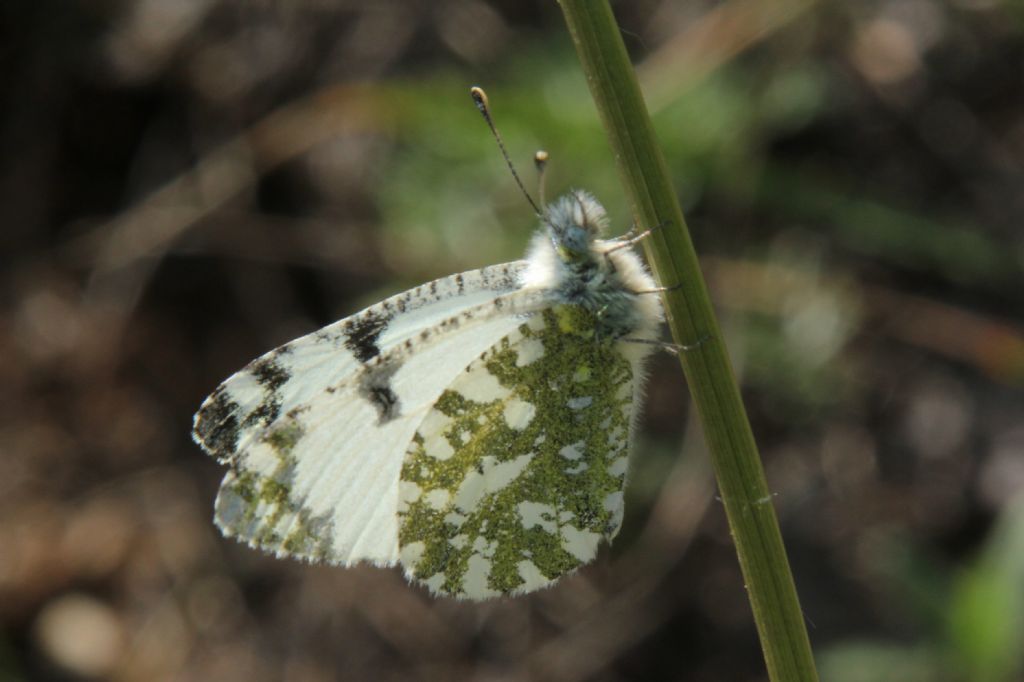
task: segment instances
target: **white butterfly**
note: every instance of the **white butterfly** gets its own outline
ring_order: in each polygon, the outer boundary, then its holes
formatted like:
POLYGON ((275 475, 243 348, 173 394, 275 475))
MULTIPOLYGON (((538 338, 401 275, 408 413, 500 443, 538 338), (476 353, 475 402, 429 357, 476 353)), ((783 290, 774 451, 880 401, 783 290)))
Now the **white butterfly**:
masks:
POLYGON ((438 594, 474 599, 527 592, 543 587, 595 558, 601 539, 610 541, 620 529, 631 436, 643 377, 643 362, 653 349, 662 311, 654 284, 627 239, 600 240, 607 221, 604 209, 586 192, 573 192, 548 206, 525 260, 453 275, 402 293, 263 355, 220 385, 195 415, 194 439, 229 469, 216 500, 215 522, 224 533, 273 554, 347 566, 363 561, 385 566, 401 563, 407 577, 438 594))

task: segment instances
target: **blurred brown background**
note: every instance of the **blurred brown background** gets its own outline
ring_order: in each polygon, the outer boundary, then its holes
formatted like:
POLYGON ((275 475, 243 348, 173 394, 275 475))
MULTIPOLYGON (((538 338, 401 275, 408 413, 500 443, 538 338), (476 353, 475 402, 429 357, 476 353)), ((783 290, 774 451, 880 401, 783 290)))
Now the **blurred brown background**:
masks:
MULTIPOLYGON (((220 380, 263 351, 426 279, 519 257, 535 224, 467 95, 470 84, 486 86, 512 155, 525 171, 539 146, 552 153, 550 195, 574 186, 594 190, 624 232, 630 222, 600 128, 555 2, 272 0, 12 1, 0 6, 0 216, 0 680, 322 680, 349 679, 764 680, 763 665, 727 529, 676 363, 656 358, 621 536, 597 563, 545 593, 481 606, 430 599, 391 570, 312 567, 268 558, 219 537, 210 518, 221 470, 190 442, 191 414, 220 380)), ((727 0, 723 2, 642 0, 616 6, 725 326, 768 473, 824 680, 1020 681, 1024 616, 1024 6, 1019 0, 727 0)))

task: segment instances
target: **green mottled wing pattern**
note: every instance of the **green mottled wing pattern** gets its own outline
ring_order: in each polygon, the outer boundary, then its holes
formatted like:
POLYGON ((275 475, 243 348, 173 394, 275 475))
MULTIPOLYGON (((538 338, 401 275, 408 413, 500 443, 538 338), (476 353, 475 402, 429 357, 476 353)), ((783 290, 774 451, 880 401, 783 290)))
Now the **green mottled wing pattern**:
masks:
POLYGON ((402 466, 399 496, 399 554, 407 575, 439 594, 476 599, 531 591, 548 584, 595 558, 600 540, 613 538, 621 524, 633 396, 633 367, 619 351, 616 340, 595 338, 595 314, 578 306, 560 305, 534 316, 479 357, 447 388, 425 417, 409 447, 402 466))

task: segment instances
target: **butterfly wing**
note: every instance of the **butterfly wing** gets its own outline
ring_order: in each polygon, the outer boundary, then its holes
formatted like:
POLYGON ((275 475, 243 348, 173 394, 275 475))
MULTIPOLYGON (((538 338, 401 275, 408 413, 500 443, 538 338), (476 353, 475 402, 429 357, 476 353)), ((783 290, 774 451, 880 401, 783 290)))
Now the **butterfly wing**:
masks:
POLYGON ((634 391, 634 367, 615 341, 581 336, 566 330, 594 328, 594 324, 563 319, 570 307, 557 306, 531 318, 473 362, 442 393, 413 436, 401 470, 399 529, 400 560, 409 578, 440 594, 475 599, 533 591, 594 559, 601 539, 613 539, 621 525, 634 391))
POLYGON ((363 560, 387 565, 397 561, 398 476, 405 451, 426 411, 467 363, 519 325, 523 320, 491 309, 516 292, 522 261, 447 277, 405 292, 265 354, 221 384, 195 415, 194 438, 206 451, 230 467, 217 498, 215 520, 223 532, 272 553, 347 565, 363 560))

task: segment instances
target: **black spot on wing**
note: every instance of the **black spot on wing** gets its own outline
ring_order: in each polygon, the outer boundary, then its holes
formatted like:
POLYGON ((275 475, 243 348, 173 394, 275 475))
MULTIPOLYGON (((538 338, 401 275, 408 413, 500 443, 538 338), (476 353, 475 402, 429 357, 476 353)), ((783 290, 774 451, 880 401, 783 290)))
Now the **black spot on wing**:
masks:
POLYGON ((250 427, 259 424, 268 425, 279 417, 282 404, 278 393, 269 393, 260 404, 251 412, 246 417, 243 422, 243 427, 250 427))
POLYGON ((381 350, 377 343, 379 336, 387 327, 391 319, 391 315, 385 315, 372 311, 366 311, 357 318, 346 322, 343 329, 345 336, 345 345, 356 357, 360 361, 364 363, 368 362, 380 354, 381 350))
POLYGON ((394 392, 389 386, 374 386, 368 388, 368 397, 378 410, 378 423, 383 424, 396 418, 400 413, 398 396, 394 392))
POLYGON ((291 379, 291 374, 279 361, 280 356, 291 351, 285 346, 254 362, 247 368, 265 391, 264 398, 256 408, 246 416, 242 423, 243 427, 249 427, 259 424, 268 425, 278 418, 281 409, 282 399, 279 389, 291 379))
POLYGON ((209 453, 222 462, 231 459, 237 448, 240 427, 239 416, 240 409, 237 403, 230 400, 223 389, 219 388, 210 397, 196 414, 193 432, 195 438, 209 453))
POLYGON ((401 412, 400 400, 390 385, 391 378, 400 366, 400 364, 395 363, 366 369, 360 379, 358 392, 360 396, 370 402, 378 412, 378 424, 382 425, 400 416, 401 412))
POLYGON ((278 362, 279 356, 291 351, 285 346, 265 357, 257 360, 250 365, 250 370, 259 383, 269 392, 275 392, 291 378, 290 372, 278 362))

